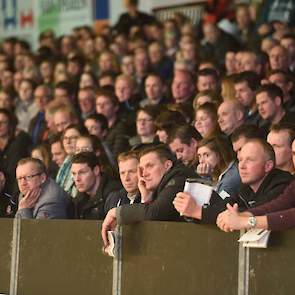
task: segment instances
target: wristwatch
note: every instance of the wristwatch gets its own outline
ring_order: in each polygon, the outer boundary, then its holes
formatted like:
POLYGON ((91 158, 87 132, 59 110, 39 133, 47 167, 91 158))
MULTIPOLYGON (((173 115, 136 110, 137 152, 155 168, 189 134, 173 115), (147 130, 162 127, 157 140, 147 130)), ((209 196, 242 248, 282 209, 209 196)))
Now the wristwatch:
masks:
POLYGON ((248 218, 248 224, 252 230, 253 227, 254 229, 257 223, 256 217, 254 216, 252 216, 248 218))

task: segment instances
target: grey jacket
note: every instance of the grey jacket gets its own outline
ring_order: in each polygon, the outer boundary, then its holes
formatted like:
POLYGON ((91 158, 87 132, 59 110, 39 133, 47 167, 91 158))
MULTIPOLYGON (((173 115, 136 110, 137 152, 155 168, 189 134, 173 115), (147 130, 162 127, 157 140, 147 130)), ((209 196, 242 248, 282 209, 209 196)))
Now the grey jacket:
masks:
MULTIPOLYGON (((39 198, 37 202, 33 208, 29 208, 19 209, 16 213, 15 217, 23 219, 62 219, 67 218, 67 213, 68 201, 69 199, 67 194, 61 187, 57 185, 55 181, 49 178, 48 178, 42 186, 42 190, 39 198)), ((23 196, 19 195, 19 202, 23 196)))

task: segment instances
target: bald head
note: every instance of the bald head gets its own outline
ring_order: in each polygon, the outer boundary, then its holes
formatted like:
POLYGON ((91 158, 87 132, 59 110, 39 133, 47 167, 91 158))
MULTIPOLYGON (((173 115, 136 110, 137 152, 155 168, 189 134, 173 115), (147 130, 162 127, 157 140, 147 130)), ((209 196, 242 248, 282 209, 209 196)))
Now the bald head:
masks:
POLYGON ((244 123, 245 113, 244 107, 238 102, 234 100, 228 100, 226 101, 225 101, 219 106, 218 111, 218 121, 220 128, 226 135, 231 135, 234 130, 242 124, 244 123))

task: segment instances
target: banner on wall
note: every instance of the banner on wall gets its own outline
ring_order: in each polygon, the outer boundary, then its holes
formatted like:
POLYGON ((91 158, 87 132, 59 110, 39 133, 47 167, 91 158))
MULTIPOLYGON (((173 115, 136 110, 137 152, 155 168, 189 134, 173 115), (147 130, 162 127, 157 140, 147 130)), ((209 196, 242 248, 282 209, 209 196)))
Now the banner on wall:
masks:
POLYGON ((93 4, 93 0, 0 0, 0 38, 2 39, 9 36, 14 36, 19 37, 28 41, 36 48, 39 34, 44 30, 50 28, 54 30, 57 35, 69 33, 75 27, 85 25, 92 25, 94 19, 93 4))
POLYGON ((53 29, 58 35, 68 33, 75 27, 85 25, 92 25, 94 17, 93 13, 93 9, 92 0, 39 0, 36 4, 36 13, 38 16, 38 26, 39 32, 49 28, 53 29))
POLYGON ((0 35, 2 39, 8 36, 18 36, 32 43, 34 38, 32 33, 36 27, 36 21, 34 9, 34 0, 28 0, 24 1, 18 0, 0 0, 0 35))

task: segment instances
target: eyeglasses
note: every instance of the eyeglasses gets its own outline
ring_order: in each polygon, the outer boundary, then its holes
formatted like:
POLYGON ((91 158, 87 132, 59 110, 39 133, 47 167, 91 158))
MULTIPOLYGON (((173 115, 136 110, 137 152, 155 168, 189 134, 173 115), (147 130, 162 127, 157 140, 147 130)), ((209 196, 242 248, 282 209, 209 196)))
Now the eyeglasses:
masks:
POLYGON ((42 174, 42 172, 38 172, 38 173, 26 176, 20 177, 17 178, 17 181, 20 182, 23 180, 25 180, 27 182, 31 181, 33 178, 42 174))
POLYGON ((64 136, 63 139, 64 141, 68 141, 77 140, 78 136, 68 136, 70 137, 64 136))
POLYGON ((75 153, 76 151, 76 154, 83 152, 93 152, 93 148, 91 147, 82 147, 80 148, 76 148, 75 153))

